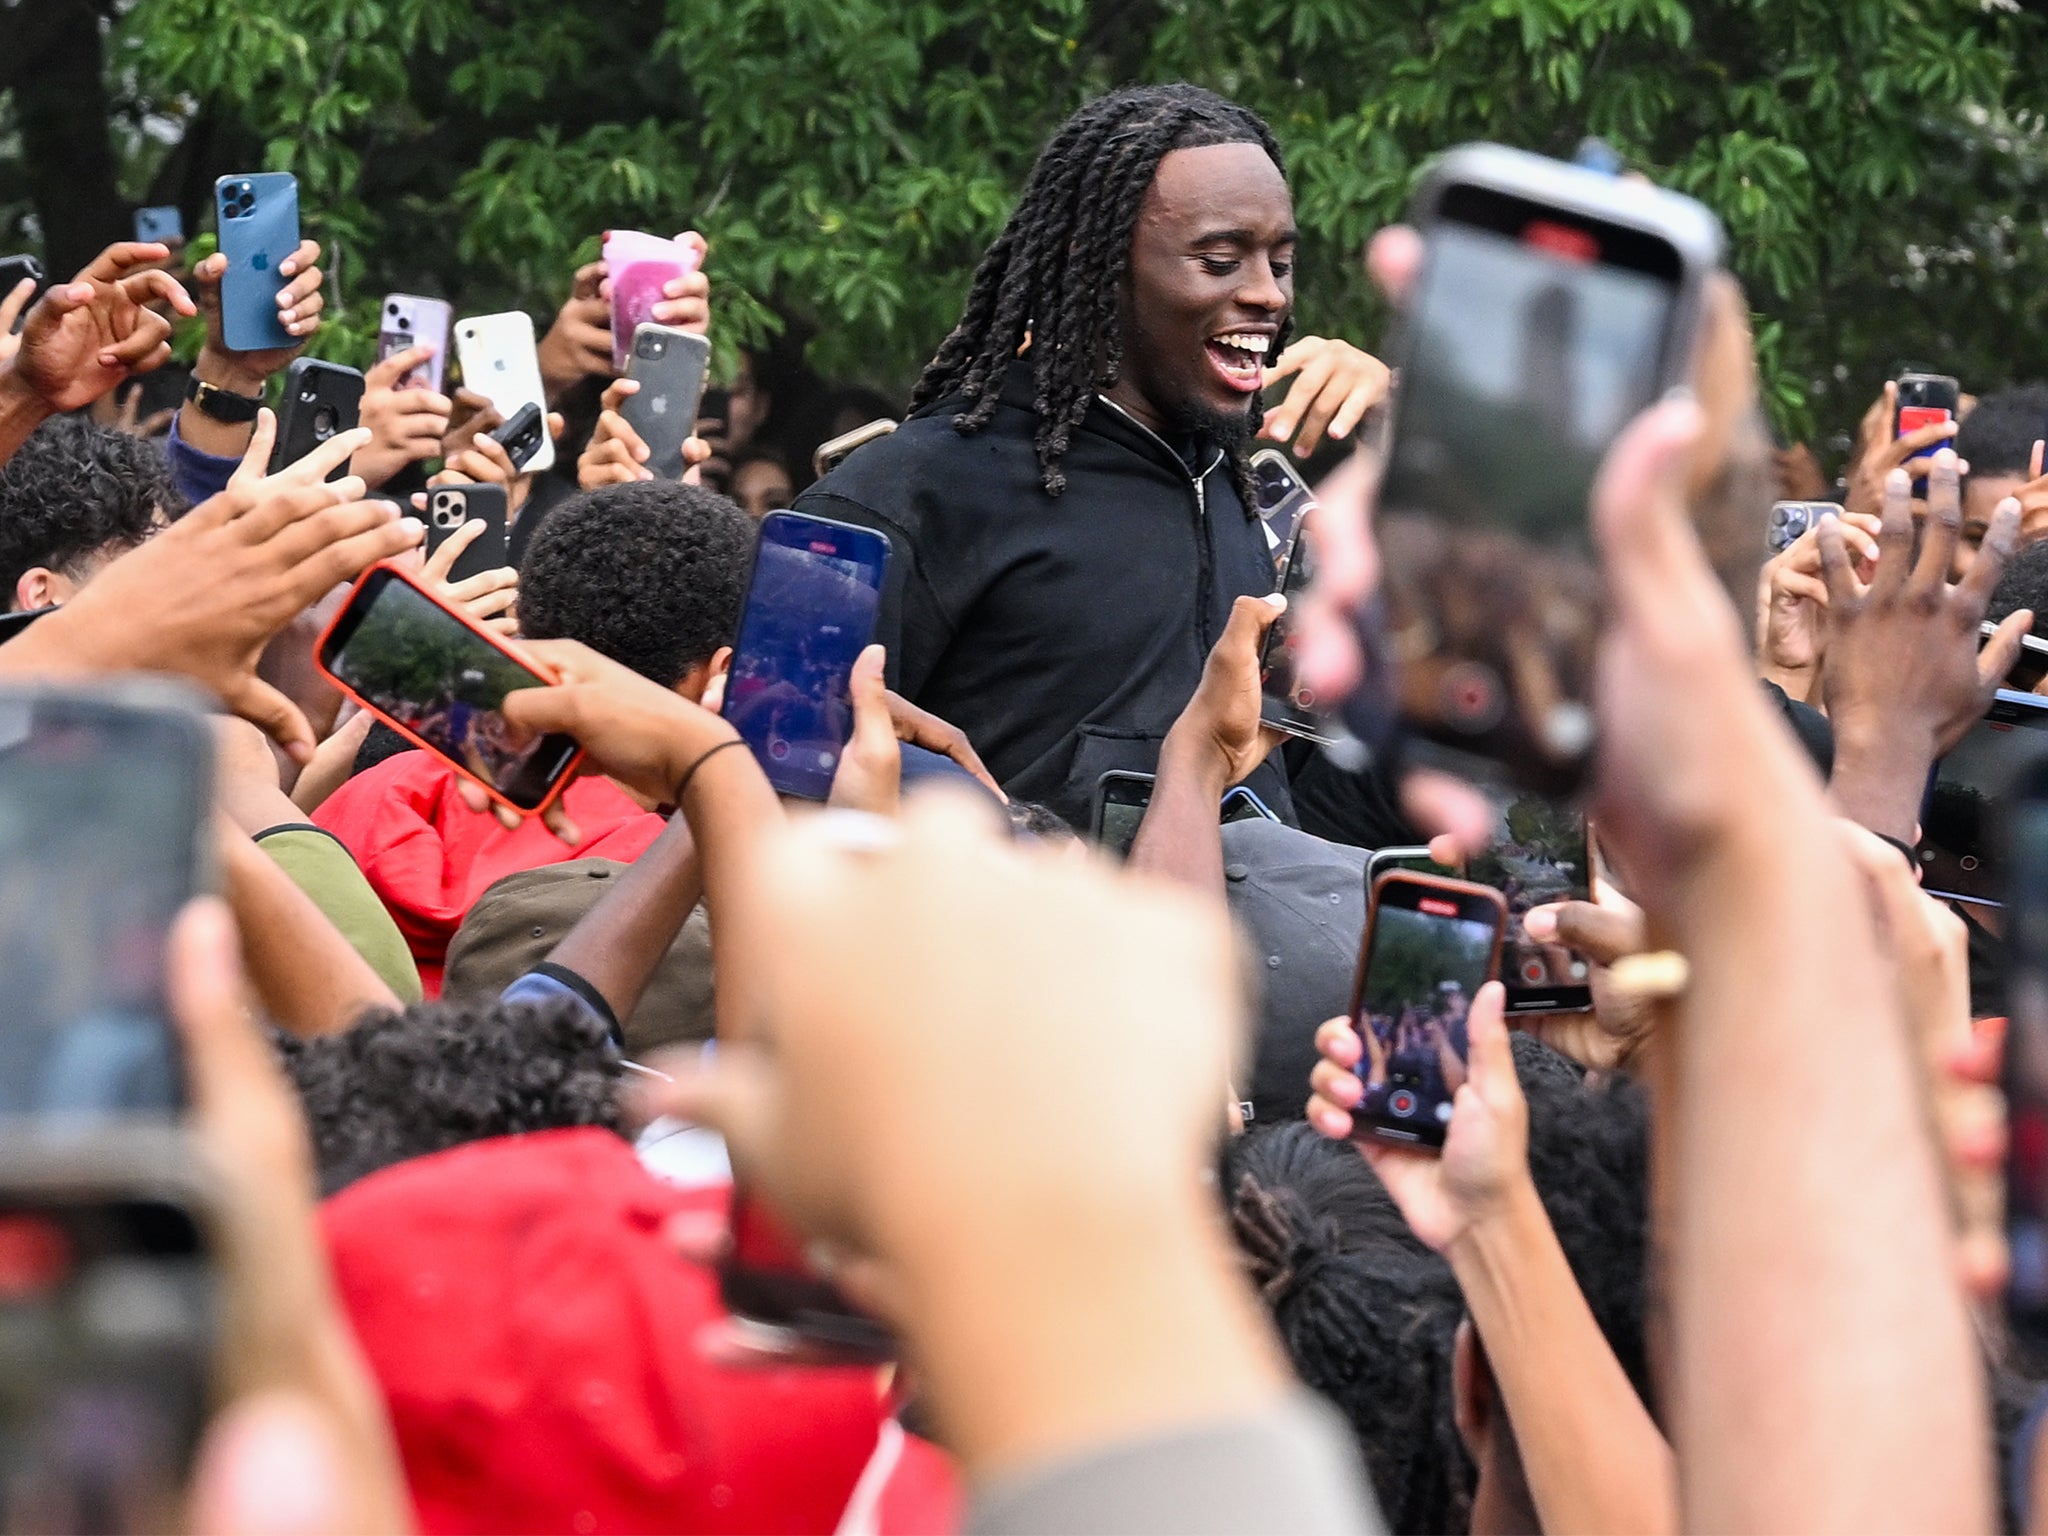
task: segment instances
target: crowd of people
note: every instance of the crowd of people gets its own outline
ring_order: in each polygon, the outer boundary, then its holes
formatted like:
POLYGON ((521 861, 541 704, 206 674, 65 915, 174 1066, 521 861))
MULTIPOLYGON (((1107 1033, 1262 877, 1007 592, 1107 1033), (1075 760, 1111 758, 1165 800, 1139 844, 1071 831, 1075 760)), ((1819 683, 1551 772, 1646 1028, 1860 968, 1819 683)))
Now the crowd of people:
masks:
MULTIPOLYGON (((1594 879, 1587 898, 1517 903, 1525 942, 1592 995, 1585 1010, 1510 1015, 1502 986, 1441 977, 1381 1016, 1352 1013, 1373 849, 1502 863, 1493 800, 1440 768, 1284 742, 1260 720, 1261 641, 1283 607, 1249 456, 1336 452, 1309 522, 1321 555, 1294 656, 1317 698, 1341 701, 1375 662, 1374 430, 1399 383, 1366 341, 1293 334, 1295 217, 1284 155, 1264 121, 1206 89, 1122 89, 1087 103, 1052 136, 907 402, 849 398, 799 430, 749 362, 665 481, 620 413, 604 266, 580 269, 539 345, 557 469, 517 469, 481 396, 412 382, 416 351, 370 368, 357 426, 276 468, 268 391, 321 324, 321 248, 302 244, 276 300, 291 347, 234 352, 221 328, 223 259, 130 242, 0 311, 0 590, 22 622, 0 640, 0 695, 166 673, 211 702, 214 894, 190 901, 163 958, 222 1297, 209 1420, 169 1512, 108 1481, 119 1416, 74 1429, 59 1473, 21 1463, 60 1393, 5 1392, 5 1521, 39 1528, 342 1532, 2048 1530, 2048 1370, 2006 1318, 2001 1057, 2009 986, 1998 908, 1938 902, 1919 887, 1921 806, 1934 767, 1987 713, 2048 593, 2048 387, 1986 380, 1953 420, 1896 436, 1891 394, 1873 404, 1828 516, 1764 562, 1771 500, 1831 494, 1811 455, 1771 450, 1741 292, 1716 274, 1690 382, 1619 431, 1584 512, 1600 557, 1594 879), (556 681, 502 696, 511 729, 573 736, 584 768, 540 814, 523 817, 333 687, 315 643, 361 573, 388 562, 556 681), (840 742, 826 807, 780 799, 723 709, 762 514, 790 508, 888 534, 894 555, 877 638, 805 734, 840 742), (506 487, 512 564, 455 580, 468 531, 427 552, 426 492, 472 482, 506 487), (1083 849, 1097 784, 1118 772, 1155 776, 1127 862, 1083 849), (1441 1150, 1366 1135, 1373 1100, 1420 1085, 1449 1105, 1441 1150), (133 383, 168 363, 173 321, 197 317, 207 334, 170 418, 136 420, 133 383), (903 418, 813 483, 796 454, 877 414, 903 418), (775 1327, 734 1308, 750 1264, 799 1299, 775 1327), (1220 825, 1233 785, 1274 813, 1220 825)), ((657 322, 702 333, 717 322, 716 249, 665 289, 657 322)), ((1397 308, 1412 287, 1422 242, 1396 227, 1366 257, 1397 308)), ((0 1168, 0 1344, 25 1274, 0 1168)))

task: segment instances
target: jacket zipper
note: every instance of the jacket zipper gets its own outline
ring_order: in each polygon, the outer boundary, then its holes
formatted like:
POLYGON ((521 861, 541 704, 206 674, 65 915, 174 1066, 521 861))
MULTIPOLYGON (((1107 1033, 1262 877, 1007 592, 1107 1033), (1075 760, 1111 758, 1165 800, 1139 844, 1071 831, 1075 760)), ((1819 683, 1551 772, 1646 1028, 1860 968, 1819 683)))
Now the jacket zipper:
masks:
POLYGON ((1226 455, 1219 448, 1214 459, 1198 474, 1189 470, 1179 454, 1155 432, 1105 395, 1098 394, 1097 400, 1154 441, 1190 479, 1197 509, 1199 560, 1196 619, 1204 661, 1218 638, 1211 630, 1210 615, 1213 582, 1213 561, 1206 515, 1206 480, 1224 462, 1226 455))

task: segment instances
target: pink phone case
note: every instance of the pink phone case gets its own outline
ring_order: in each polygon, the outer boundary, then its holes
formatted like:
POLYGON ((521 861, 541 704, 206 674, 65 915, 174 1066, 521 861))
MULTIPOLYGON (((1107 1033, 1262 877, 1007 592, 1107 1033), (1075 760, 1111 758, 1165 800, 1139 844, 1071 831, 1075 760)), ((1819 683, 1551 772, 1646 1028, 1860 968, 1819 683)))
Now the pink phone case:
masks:
POLYGON ((626 373, 636 327, 654 322, 654 307, 664 300, 663 288, 667 283, 696 270, 699 258, 696 247, 635 231, 610 231, 605 234, 602 251, 611 285, 612 331, 615 375, 626 373))

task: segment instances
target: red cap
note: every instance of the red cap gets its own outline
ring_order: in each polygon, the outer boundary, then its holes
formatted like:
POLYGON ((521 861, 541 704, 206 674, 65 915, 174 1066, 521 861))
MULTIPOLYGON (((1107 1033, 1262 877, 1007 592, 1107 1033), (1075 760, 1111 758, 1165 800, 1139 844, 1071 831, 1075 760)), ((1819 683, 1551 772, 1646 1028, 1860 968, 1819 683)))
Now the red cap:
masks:
POLYGON ((604 1130, 583 1128, 484 1141, 390 1167, 325 1201, 322 1218, 341 1296, 386 1396, 420 1523, 424 1532, 830 1532, 838 1523, 891 1411, 881 1374, 871 1368, 725 1367, 704 1358, 699 1335, 724 1316, 713 1271, 675 1255, 662 1230, 672 1216, 722 1208, 727 1190, 678 1190, 648 1174, 624 1140, 604 1130))

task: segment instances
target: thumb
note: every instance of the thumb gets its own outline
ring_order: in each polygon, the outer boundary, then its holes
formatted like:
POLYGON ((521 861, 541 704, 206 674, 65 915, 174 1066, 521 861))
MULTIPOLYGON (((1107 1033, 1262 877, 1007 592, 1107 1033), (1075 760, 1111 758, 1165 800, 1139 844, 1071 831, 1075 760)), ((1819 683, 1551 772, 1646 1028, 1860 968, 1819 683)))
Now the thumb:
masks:
POLYGON ((300 1392, 263 1392, 231 1404, 214 1421, 201 1448, 195 1471, 189 1528, 222 1536, 328 1536, 359 1527, 362 1509, 351 1493, 349 1459, 337 1426, 316 1400, 300 1392))
POLYGON ((860 653, 850 674, 849 689, 855 714, 855 732, 857 736, 879 730, 886 733, 892 742, 895 738, 894 725, 889 713, 885 674, 886 653, 882 645, 869 645, 860 653))
POLYGON ((366 375, 364 382, 366 390, 390 389, 414 367, 428 360, 432 354, 432 348, 416 345, 395 353, 373 365, 366 375))
POLYGON ((244 1019, 245 987, 237 929, 227 906, 217 897, 198 897, 186 905, 171 929, 166 953, 167 991, 185 1055, 186 1071, 196 1108, 202 1116, 236 1100, 239 1088, 247 1080, 252 1044, 259 1053, 252 1059, 268 1064, 266 1050, 244 1019))
POLYGON ((260 479, 267 476, 271 457, 275 446, 277 425, 275 415, 266 405, 258 409, 250 440, 234 478, 246 480, 260 479))
POLYGON ((1516 1076, 1509 1033, 1505 1021, 1505 989, 1498 981, 1485 983, 1476 995, 1467 1017, 1468 1057, 1471 1084, 1489 1102, 1497 1103, 1507 1096, 1520 1097, 1519 1081, 1516 1076))
POLYGON ((92 301, 95 292, 94 285, 89 282, 76 282, 60 287, 53 287, 45 293, 43 303, 56 313, 63 314, 72 312, 84 307, 92 301))
POLYGON ((1582 954, 1596 965, 1609 965, 1626 956, 1641 952, 1646 942, 1640 913, 1606 909, 1590 902, 1570 901, 1533 906, 1522 918, 1525 934, 1540 943, 1558 942, 1582 954))
POLYGON ((317 743, 305 714, 278 689, 251 674, 246 674, 223 689, 224 702, 237 714, 261 728, 302 766, 310 761, 317 743))
POLYGON ((1600 469, 1592 497, 1593 524, 1602 553, 1608 594, 1620 625, 1632 614, 1643 623, 1646 609, 1662 609, 1668 593, 1688 588, 1705 564, 1684 504, 1684 475, 1690 450, 1704 428, 1700 407, 1689 399, 1667 399, 1635 418, 1611 447, 1600 469))
POLYGON ((1255 654, 1263 637, 1288 606, 1288 599, 1281 593, 1276 592, 1263 596, 1239 596, 1234 600, 1223 638, 1223 645, 1255 654))

